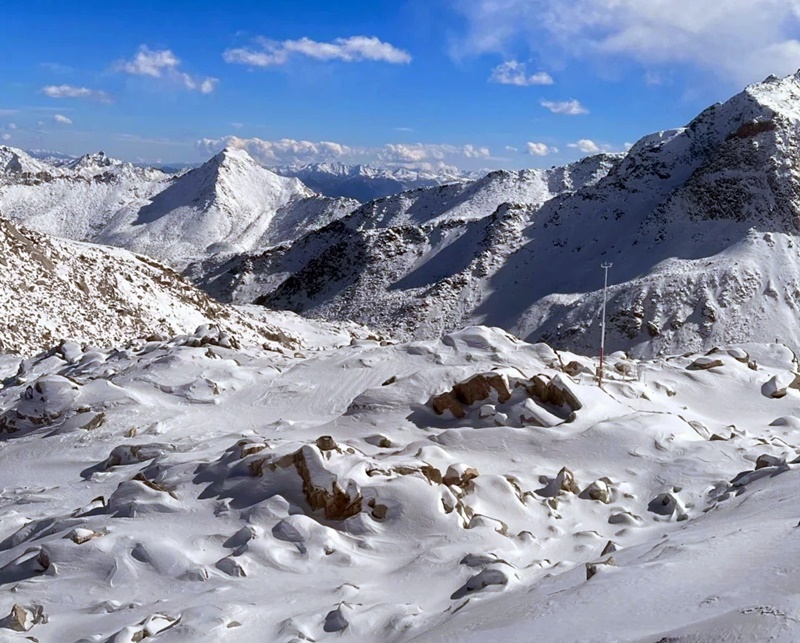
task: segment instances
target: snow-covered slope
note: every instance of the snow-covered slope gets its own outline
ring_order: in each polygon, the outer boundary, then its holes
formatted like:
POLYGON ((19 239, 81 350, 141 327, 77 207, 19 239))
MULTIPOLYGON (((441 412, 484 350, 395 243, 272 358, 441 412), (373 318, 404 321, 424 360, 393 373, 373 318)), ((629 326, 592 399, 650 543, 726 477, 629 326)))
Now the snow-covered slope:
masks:
POLYGON ((474 173, 462 172, 455 169, 444 170, 437 172, 415 170, 399 167, 385 167, 366 165, 350 165, 338 163, 318 163, 300 166, 287 166, 272 168, 276 173, 283 176, 299 178, 303 183, 318 193, 331 197, 346 197, 366 202, 409 190, 465 181, 477 178, 474 173))
MULTIPOLYGON (((541 178, 525 183, 528 193, 502 189, 484 205, 479 200, 486 191, 471 192, 480 182, 413 192, 363 206, 356 214, 284 249, 249 257, 210 274, 205 286, 216 294, 331 318, 348 318, 409 337, 432 337, 470 321, 500 326, 528 339, 542 339, 581 351, 596 350, 599 334, 601 263, 612 262, 609 346, 647 354, 698 348, 731 341, 780 339, 800 349, 800 254, 797 222, 800 215, 800 178, 797 167, 800 119, 800 75, 782 79, 770 78, 703 112, 685 128, 644 137, 599 180, 563 182, 569 189, 535 208, 524 202, 558 194, 541 178), (496 206, 506 193, 512 205, 496 206)), ((499 174, 512 186, 523 175, 499 174)))
POLYGON ((470 328, 433 341, 388 346, 371 341, 293 356, 224 347, 212 339, 199 347, 183 339, 135 343, 122 350, 85 349, 70 343, 21 363, 0 357, 0 372, 7 373, 0 395, 0 588, 0 637, 8 640, 69 641, 317 641, 596 641, 718 640, 796 640, 800 633, 792 569, 797 554, 798 417, 797 365, 790 350, 778 345, 732 347, 710 354, 638 363, 613 354, 605 391, 595 385, 592 360, 521 342, 498 329, 470 328))
POLYGON ((216 297, 246 304, 255 300, 273 307, 316 313, 336 319, 369 319, 369 324, 403 334, 433 337, 452 327, 453 320, 465 317, 474 301, 449 297, 446 302, 428 294, 437 281, 465 271, 490 272, 520 245, 523 222, 549 199, 600 180, 620 158, 612 155, 598 155, 561 168, 549 170, 498 171, 472 182, 416 190, 368 203, 338 221, 289 245, 259 253, 253 253, 221 262, 218 257, 189 267, 187 274, 216 297), (410 305, 407 290, 422 288, 425 294, 410 305), (311 310, 325 300, 325 310, 311 310), (370 293, 377 293, 378 300, 372 299, 370 293))
POLYGON ((0 146, 0 185, 13 180, 33 180, 35 175, 49 171, 53 168, 47 163, 34 158, 22 150, 6 146, 0 146))
POLYGON ((317 195, 296 179, 281 177, 258 165, 244 150, 226 149, 200 167, 181 175, 168 187, 135 213, 124 209, 113 218, 97 240, 163 259, 173 265, 182 267, 188 261, 219 253, 241 252, 286 241, 349 213, 358 203, 344 199, 330 199, 317 195))
POLYGON ((112 159, 103 153, 90 154, 58 166, 33 159, 23 152, 12 148, 0 148, 0 168, 6 155, 21 159, 26 173, 0 173, 0 213, 15 221, 40 232, 76 240, 93 241, 115 213, 124 208, 136 209, 146 204, 151 197, 167 185, 167 175, 157 170, 138 167, 112 159))
POLYGON ((150 260, 119 249, 51 238, 42 234, 20 229, 6 219, 0 219, 0 350, 27 353, 41 350, 63 339, 86 341, 103 345, 118 345, 136 338, 152 335, 170 335, 192 333, 200 326, 210 324, 248 344, 292 345, 292 341, 275 326, 254 320, 227 306, 221 305, 191 285, 177 273, 150 260))
POLYGON ((10 218, 36 230, 73 239, 110 244, 145 254, 180 268, 187 262, 219 252, 241 252, 293 239, 350 212, 359 203, 348 199, 329 199, 315 194, 298 180, 280 177, 260 166, 244 151, 225 150, 200 167, 176 176, 169 176, 158 170, 139 167, 113 159, 101 152, 84 156, 60 167, 46 166, 20 151, 7 148, 10 152, 0 152, 0 166, 14 169, 22 165, 24 173, 6 170, 9 179, 0 182, 0 211, 10 218))

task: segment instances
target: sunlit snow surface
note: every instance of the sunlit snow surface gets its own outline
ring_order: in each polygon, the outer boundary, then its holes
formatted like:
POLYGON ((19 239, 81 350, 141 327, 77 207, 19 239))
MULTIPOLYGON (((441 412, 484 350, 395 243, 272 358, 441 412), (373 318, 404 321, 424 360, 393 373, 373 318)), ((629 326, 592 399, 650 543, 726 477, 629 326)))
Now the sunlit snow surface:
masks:
POLYGON ((639 641, 764 640, 797 640, 797 593, 798 523, 796 454, 800 393, 791 387, 797 365, 791 352, 781 345, 742 345, 702 355, 638 362, 611 355, 604 391, 595 384, 596 361, 522 342, 500 330, 474 327, 431 341, 392 345, 350 336, 285 316, 286 331, 310 338, 296 355, 223 347, 213 331, 111 350, 68 344, 29 360, 0 356, 0 428, 0 610, 0 620, 16 605, 35 623, 28 632, 0 629, 1 640, 78 641, 326 641, 639 641), (500 377, 511 398, 497 393, 464 408, 464 419, 434 413, 429 399, 482 372, 500 377), (577 399, 577 410, 544 402, 528 391, 537 374, 577 399))

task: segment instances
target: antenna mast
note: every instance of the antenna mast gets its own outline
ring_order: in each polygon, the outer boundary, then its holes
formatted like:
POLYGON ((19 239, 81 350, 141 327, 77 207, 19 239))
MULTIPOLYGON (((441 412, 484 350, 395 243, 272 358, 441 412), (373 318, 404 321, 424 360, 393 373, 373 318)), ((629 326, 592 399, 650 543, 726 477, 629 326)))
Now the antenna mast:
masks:
POLYGON ((607 290, 608 286, 608 270, 612 267, 613 263, 608 262, 601 264, 601 268, 604 269, 604 279, 603 298, 602 313, 601 334, 600 357, 600 363, 598 375, 599 385, 602 389, 603 379, 605 348, 606 320, 607 290))

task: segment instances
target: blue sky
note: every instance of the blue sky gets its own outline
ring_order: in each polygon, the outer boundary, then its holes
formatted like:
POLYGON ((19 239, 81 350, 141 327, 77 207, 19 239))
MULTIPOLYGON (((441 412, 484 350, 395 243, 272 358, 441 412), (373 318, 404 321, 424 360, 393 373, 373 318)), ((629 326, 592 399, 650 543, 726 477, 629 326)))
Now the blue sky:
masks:
POLYGON ((129 160, 170 162, 202 160, 226 144, 240 145, 268 164, 326 161, 401 163, 414 166, 454 165, 465 168, 551 166, 600 150, 618 151, 648 132, 682 125, 707 106, 772 73, 783 75, 800 68, 800 0, 597 0, 308 0, 124 2, 85 0, 75 3, 35 0, 3 4, 0 25, 0 142, 24 148, 47 148, 77 154, 99 149, 129 160))

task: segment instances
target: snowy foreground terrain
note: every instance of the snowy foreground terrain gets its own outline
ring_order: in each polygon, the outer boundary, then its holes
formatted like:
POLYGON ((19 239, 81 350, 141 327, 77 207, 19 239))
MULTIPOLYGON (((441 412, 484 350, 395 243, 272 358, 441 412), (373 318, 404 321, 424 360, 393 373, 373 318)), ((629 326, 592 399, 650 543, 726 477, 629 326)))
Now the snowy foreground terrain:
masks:
POLYGON ((639 362, 612 354, 605 389, 597 388, 594 360, 523 342, 499 329, 471 327, 436 340, 400 344, 352 337, 348 331, 277 313, 269 321, 305 343, 292 349, 232 348, 229 337, 208 326, 191 335, 135 341, 123 348, 104 349, 67 342, 33 358, 0 357, 0 576, 2 641, 387 641, 791 641, 800 638, 797 572, 800 472, 796 463, 800 406, 795 355, 781 345, 745 345, 694 355, 639 362))

